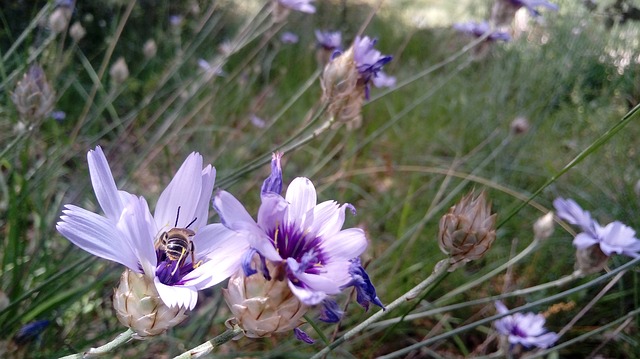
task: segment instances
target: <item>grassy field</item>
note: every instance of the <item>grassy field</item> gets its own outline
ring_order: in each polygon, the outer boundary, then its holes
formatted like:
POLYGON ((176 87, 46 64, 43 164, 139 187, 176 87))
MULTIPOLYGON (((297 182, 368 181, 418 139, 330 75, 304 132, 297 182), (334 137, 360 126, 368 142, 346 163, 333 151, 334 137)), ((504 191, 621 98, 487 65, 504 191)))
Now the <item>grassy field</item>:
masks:
MULTIPOLYGON (((556 197, 573 198, 603 225, 616 220, 640 229, 637 105, 640 99, 640 22, 607 24, 609 1, 590 11, 578 1, 557 1, 559 12, 546 11, 517 30, 509 43, 492 43, 485 57, 474 56, 481 42, 453 31, 451 23, 488 18, 492 1, 389 1, 381 3, 349 1, 317 1, 315 15, 292 11, 284 22, 274 23, 267 3, 193 0, 188 2, 144 1, 76 2, 69 25, 80 22, 87 34, 76 41, 65 26, 58 34, 51 18, 57 8, 54 2, 2 6, 0 41, 0 236, 0 358, 54 358, 78 352, 106 343, 127 329, 114 316, 112 297, 123 267, 90 255, 61 236, 54 228, 66 203, 101 213, 90 183, 86 153, 99 144, 104 150, 118 187, 145 197, 152 207, 188 153, 196 151, 217 169, 216 187, 233 193, 254 216, 260 204, 259 187, 269 173, 271 152, 282 150, 284 186, 299 175, 312 179, 320 199, 354 204, 358 215, 348 214, 345 226, 365 229, 369 243, 362 260, 382 302, 388 305, 430 276, 437 262, 447 257, 438 248, 439 219, 469 191, 485 189, 497 216, 497 238, 485 257, 440 277, 411 300, 394 307, 362 331, 342 342, 344 334, 380 310, 376 306, 365 313, 348 290, 336 299, 346 314, 338 325, 319 322, 315 311, 309 312, 304 330, 317 341, 309 346, 287 333, 261 339, 241 338, 214 349, 216 357, 308 358, 337 341, 328 358, 400 357, 417 358, 506 357, 493 323, 496 295, 516 311, 544 313, 548 330, 563 333, 551 349, 526 351, 523 356, 640 358, 640 278, 636 259, 612 255, 603 271, 575 278, 574 228, 558 220, 553 233, 543 241, 533 241, 532 223, 552 209, 556 197), (321 67, 316 58, 315 29, 342 30, 345 47, 360 33, 378 38, 377 50, 395 57, 383 70, 398 79, 393 88, 373 88, 362 109, 362 125, 355 129, 339 126, 322 127, 329 117, 322 102, 321 67), (54 103, 42 117, 21 115, 11 98, 32 63, 43 67, 54 103), (279 40, 287 30, 300 36, 292 45, 279 40), (48 320, 40 329, 24 334, 25 324, 48 320), (112 68, 119 57, 126 61, 128 76, 112 68), (526 119, 527 129, 514 131, 513 120, 526 119), (155 41, 156 52, 151 56, 150 39, 155 41)), ((198 305, 185 322, 152 339, 127 343, 110 354, 114 357, 171 358, 224 332, 230 312, 220 294, 225 282, 200 292, 198 305)), ((220 221, 213 209, 210 221, 220 221)))

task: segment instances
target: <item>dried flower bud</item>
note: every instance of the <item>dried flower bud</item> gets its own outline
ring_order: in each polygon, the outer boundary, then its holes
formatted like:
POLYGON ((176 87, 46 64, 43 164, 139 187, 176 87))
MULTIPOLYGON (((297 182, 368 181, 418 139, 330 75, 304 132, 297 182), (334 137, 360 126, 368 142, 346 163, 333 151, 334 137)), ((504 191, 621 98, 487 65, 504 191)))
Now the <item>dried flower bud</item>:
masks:
POLYGON ((452 271, 467 262, 481 258, 491 246, 496 237, 495 225, 496 215, 491 215, 491 204, 486 202, 486 194, 483 190, 478 196, 474 197, 473 192, 465 196, 442 217, 439 224, 439 244, 442 251, 450 256, 451 267, 448 271, 452 271))
POLYGON ((55 98, 55 94, 46 78, 43 69, 38 65, 34 63, 24 75, 22 80, 18 82, 14 91, 10 96, 22 118, 29 120, 38 120, 44 118, 53 108, 55 98))
POLYGON ((67 27, 71 18, 72 12, 72 8, 62 7, 57 7, 51 14, 49 17, 49 26, 52 31, 57 34, 61 33, 66 30, 67 27))
POLYGON ((530 125, 527 119, 523 117, 517 117, 511 122, 510 126, 510 130, 512 134, 517 135, 524 134, 528 132, 530 128, 530 125))
POLYGON ((187 317, 185 308, 177 307, 167 307, 161 299, 156 289, 154 282, 143 274, 137 273, 127 269, 122 274, 119 286, 115 291, 113 299, 114 308, 120 323, 132 329, 135 333, 134 338, 140 339, 161 334, 167 330, 182 322, 187 317))
POLYGON ((323 100, 329 103, 328 111, 339 121, 348 123, 360 117, 362 105, 365 99, 365 90, 363 86, 358 86, 359 73, 356 66, 353 48, 351 48, 344 53, 332 59, 325 67, 321 81, 321 85, 323 90, 323 100))
POLYGON ((543 240, 549 238, 554 231, 554 227, 553 212, 548 212, 547 214, 537 219, 533 226, 534 236, 536 240, 543 240))
POLYGON ((146 59, 154 58, 157 52, 157 46, 156 42, 152 39, 149 39, 144 43, 143 48, 143 53, 146 59))
POLYGON ((301 319, 308 309, 290 290, 285 275, 278 275, 278 271, 283 271, 283 267, 275 268, 270 262, 266 265, 270 273, 274 274, 271 280, 266 280, 263 275, 259 273, 246 277, 242 269, 229 279, 228 288, 223 290, 224 298, 235 317, 238 325, 245 331, 245 335, 250 338, 269 337, 272 333, 287 332, 296 328, 303 323, 301 319))
POLYGON ((69 31, 70 36, 75 42, 79 42, 86 35, 86 31, 80 22, 75 22, 71 27, 69 31))
POLYGON ((599 245, 596 244, 589 247, 582 249, 576 249, 576 269, 580 271, 584 275, 596 273, 603 269, 607 262, 609 258, 601 249, 599 245))
POLYGON ((109 73, 112 78, 116 84, 121 84, 127 79, 129 75, 129 71, 126 63, 123 57, 119 57, 116 61, 111 67, 109 73))

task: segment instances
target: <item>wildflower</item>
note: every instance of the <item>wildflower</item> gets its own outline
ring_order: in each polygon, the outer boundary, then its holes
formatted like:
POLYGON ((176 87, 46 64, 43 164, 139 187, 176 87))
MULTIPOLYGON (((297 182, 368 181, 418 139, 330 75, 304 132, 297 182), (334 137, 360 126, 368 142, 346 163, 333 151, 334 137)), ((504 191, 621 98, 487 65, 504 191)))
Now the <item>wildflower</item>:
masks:
POLYGON ((182 25, 184 21, 184 17, 181 15, 170 15, 169 18, 169 23, 172 27, 177 28, 178 28, 182 25))
POLYGON ((89 151, 87 155, 91 180, 98 202, 104 212, 102 216, 73 205, 66 205, 57 227, 58 231, 76 245, 92 254, 124 265, 135 274, 143 274, 147 285, 153 285, 159 297, 166 306, 193 309, 197 301, 197 291, 221 282, 235 272, 239 267, 240 256, 248 246, 243 239, 219 224, 207 224, 209 203, 213 189, 216 170, 210 165, 202 168, 202 156, 195 152, 188 156, 158 200, 154 215, 150 212, 145 199, 117 189, 106 159, 101 148, 97 146, 94 151, 89 151))
MULTIPOLYGON (((526 313, 516 313, 504 317, 494 322, 494 325, 497 331, 508 338, 508 342, 513 345, 520 344, 528 348, 534 346, 540 348, 547 348, 552 346, 559 338, 558 334, 551 332, 547 332, 544 327, 545 319, 542 314, 526 313)), ((507 308, 501 301, 496 301, 495 305, 499 314, 503 314, 508 312, 507 308)))
POLYGON ((71 37, 75 42, 79 42, 86 35, 86 31, 80 22, 75 22, 71 27, 69 31, 69 33, 71 37))
POLYGON ((327 31, 315 30, 315 36, 317 41, 317 45, 328 52, 332 53, 337 50, 340 50, 342 45, 342 36, 340 31, 330 32, 332 31, 327 31))
POLYGON ((311 3, 315 0, 272 0, 272 7, 273 21, 277 23, 283 21, 289 14, 291 10, 299 11, 306 13, 315 13, 316 9, 311 3))
POLYGON ((154 58, 157 52, 157 46, 156 42, 152 39, 149 39, 144 43, 143 48, 143 53, 146 59, 149 59, 154 58))
POLYGON ((523 7, 527 9, 531 16, 536 17, 541 15, 537 8, 544 7, 553 11, 558 11, 558 6, 546 0, 496 0, 492 8, 491 15, 491 21, 495 26, 502 27, 510 24, 514 17, 516 12, 523 7))
POLYGON ((452 27, 459 32, 479 38, 483 36, 488 33, 490 33, 486 40, 489 41, 511 41, 511 36, 507 32, 496 30, 492 30, 488 22, 485 21, 481 22, 456 23, 452 27))
POLYGON ((25 344, 30 341, 39 337, 42 333, 50 324, 50 320, 38 320, 29 323, 20 328, 13 338, 15 343, 20 345, 25 344))
POLYGON ((584 274, 595 273, 602 269, 612 254, 620 254, 636 258, 640 255, 640 241, 635 236, 635 231, 631 228, 618 221, 610 223, 603 227, 597 221, 593 220, 589 212, 584 210, 574 201, 570 199, 558 198, 552 203, 556 209, 558 217, 566 221, 571 224, 578 226, 582 231, 573 239, 573 245, 578 249, 576 254, 578 267, 584 274))
POLYGON ((348 287, 353 286, 357 289, 359 303, 366 308, 370 302, 383 307, 373 286, 357 258, 366 249, 367 241, 363 231, 358 228, 341 229, 344 223, 346 209, 355 210, 350 204, 339 205, 334 201, 328 201, 317 204, 315 188, 309 179, 300 177, 293 180, 289 186, 284 199, 280 194, 282 187, 281 154, 274 154, 271 165, 273 173, 264 181, 261 191, 262 203, 258 212, 257 224, 237 200, 229 193, 222 191, 217 194, 214 200, 214 207, 219 214, 224 225, 245 237, 251 246, 243 261, 244 275, 249 277, 260 271, 265 280, 286 281, 289 290, 306 306, 318 305, 348 287), (256 263, 253 257, 256 252, 261 260, 256 263))
POLYGON ((496 237, 495 223, 496 215, 491 213, 491 204, 486 201, 486 191, 476 196, 472 192, 465 196, 442 217, 439 224, 439 245, 441 250, 450 256, 451 272, 465 263, 481 258, 491 247, 496 237))
POLYGON ((119 57, 116 61, 111 67, 109 73, 112 78, 116 84, 122 84, 129 76, 129 70, 127 65, 123 57, 119 57))
POLYGON ((325 68, 321 82, 324 100, 329 102, 329 112, 339 120, 347 123, 359 120, 362 105, 365 99, 369 99, 370 86, 372 82, 376 85, 393 85, 395 82, 382 73, 382 67, 391 60, 392 56, 387 56, 374 49, 375 41, 366 36, 362 38, 356 37, 353 46, 343 53, 335 52, 325 68), (380 81, 374 81, 380 76, 380 81))
MULTIPOLYGON (((308 311, 308 306, 302 303, 291 291, 288 286, 288 282, 284 280, 284 273, 277 273, 285 267, 277 267, 271 262, 266 263, 269 272, 274 276, 269 280, 260 275, 246 275, 242 269, 235 274, 229 279, 228 288, 222 290, 226 302, 234 316, 237 323, 243 329, 246 336, 251 338, 268 337, 275 333, 287 332, 293 330, 303 324, 302 317, 308 311)), ((254 255, 251 260, 254 267, 260 265, 258 255, 254 255)))
POLYGON ((18 82, 14 91, 11 95, 11 98, 22 118, 26 120, 40 120, 50 113, 53 108, 55 100, 55 93, 50 85, 42 68, 37 64, 32 64, 24 75, 21 81, 18 82))
POLYGON ((283 43, 288 44, 294 44, 298 42, 299 38, 295 33, 289 32, 285 32, 281 35, 280 39, 283 43))

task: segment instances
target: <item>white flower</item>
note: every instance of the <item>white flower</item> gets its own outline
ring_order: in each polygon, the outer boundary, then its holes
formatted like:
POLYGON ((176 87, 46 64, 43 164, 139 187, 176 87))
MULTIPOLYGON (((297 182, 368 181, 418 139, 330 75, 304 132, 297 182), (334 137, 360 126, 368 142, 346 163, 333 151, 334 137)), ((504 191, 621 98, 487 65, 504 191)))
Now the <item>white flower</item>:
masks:
POLYGON ((120 263, 138 273, 142 273, 153 280, 161 299, 169 307, 177 306, 192 309, 197 303, 197 291, 219 283, 235 272, 240 266, 240 256, 248 247, 246 242, 220 224, 207 224, 209 203, 212 195, 216 170, 209 164, 203 169, 202 156, 195 152, 188 156, 170 183, 160 196, 152 216, 145 199, 117 189, 106 159, 100 147, 94 150, 88 152, 89 171, 93 187, 104 216, 89 211, 73 205, 66 205, 57 228, 59 232, 79 247, 97 256, 120 263), (191 230, 193 235, 188 237, 184 246, 178 246, 178 250, 182 249, 178 259, 169 257, 163 246, 157 246, 159 238, 174 228, 191 230))

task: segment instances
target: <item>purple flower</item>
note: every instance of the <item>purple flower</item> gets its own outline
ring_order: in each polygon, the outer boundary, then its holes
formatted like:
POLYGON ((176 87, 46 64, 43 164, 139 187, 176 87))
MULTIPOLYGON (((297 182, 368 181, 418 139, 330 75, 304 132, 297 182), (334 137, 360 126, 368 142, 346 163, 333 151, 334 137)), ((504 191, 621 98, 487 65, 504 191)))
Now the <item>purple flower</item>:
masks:
POLYGON ((614 254, 623 254, 635 258, 640 256, 640 240, 635 238, 635 231, 631 228, 618 221, 610 223, 603 227, 596 221, 592 219, 590 213, 584 210, 574 201, 570 199, 558 198, 553 203, 557 212, 557 216, 571 224, 576 225, 583 231, 573 239, 573 245, 580 249, 585 249, 594 245, 598 245, 603 253, 607 256, 614 254))
POLYGON ((235 272, 240 266, 241 255, 248 247, 244 239, 220 224, 207 224, 209 206, 215 179, 215 169, 210 164, 203 168, 203 157, 195 152, 189 155, 159 198, 153 216, 145 199, 118 189, 113 178, 102 149, 97 146, 95 150, 87 153, 91 180, 98 202, 104 212, 103 216, 73 205, 67 205, 56 227, 59 232, 76 245, 92 254, 124 265, 133 271, 144 274, 153 282, 162 300, 167 306, 193 309, 197 301, 197 291, 219 283, 235 272), (184 244, 175 241, 179 237, 185 237, 184 244))
POLYGON ((285 32, 281 35, 280 39, 283 43, 288 44, 294 44, 298 42, 299 38, 295 33, 289 32, 285 32))
POLYGON ((340 31, 330 32, 332 31, 327 31, 315 30, 315 34, 317 42, 317 44, 325 50, 330 51, 340 50, 342 46, 342 36, 340 31))
POLYGON ((261 192, 262 203, 258 212, 257 223, 251 217, 239 201, 230 194, 224 191, 219 192, 214 199, 214 205, 224 225, 244 236, 252 248, 246 255, 251 258, 255 252, 278 267, 277 273, 269 273, 264 262, 255 269, 250 266, 250 260, 245 260, 244 270, 247 275, 261 271, 265 278, 281 273, 293 294, 305 305, 318 305, 330 296, 338 294, 347 286, 355 286, 358 291, 366 291, 358 298, 367 299, 377 305, 381 305, 367 275, 357 262, 357 270, 353 269, 355 259, 363 253, 367 245, 367 240, 363 231, 358 228, 342 229, 345 219, 345 209, 355 210, 350 204, 339 205, 336 201, 326 201, 318 204, 315 188, 309 179, 301 177, 294 179, 289 186, 284 197, 279 194, 282 187, 282 173, 280 165, 280 154, 275 154, 272 160, 272 173, 263 184, 261 192))
POLYGON ((518 9, 524 7, 529 11, 531 15, 535 17, 540 15, 536 8, 540 7, 544 7, 550 10, 554 11, 558 11, 558 6, 548 1, 544 0, 505 0, 509 3, 518 9))
MULTIPOLYGON (((559 338, 558 334, 551 332, 547 332, 544 327, 545 319, 542 314, 526 313, 516 313, 504 317, 494 322, 494 326, 499 333, 508 337, 509 344, 521 344, 526 347, 535 346, 541 348, 547 348, 552 346, 559 338)), ((503 314, 508 312, 507 308, 501 301, 496 301, 495 305, 499 314, 503 314)))
POLYGON ((34 339, 39 338, 42 333, 50 324, 50 320, 38 320, 29 323, 20 328, 13 338, 17 344, 22 345, 34 339))
POLYGON ((379 75, 384 65, 392 60, 392 56, 383 55, 377 50, 374 47, 377 40, 366 36, 361 38, 359 36, 355 38, 353 47, 355 64, 360 76, 360 81, 365 85, 365 97, 369 99, 369 82, 379 75))
POLYGON ((470 35, 476 37, 480 37, 484 36, 487 32, 491 32, 487 39, 489 41, 511 41, 511 36, 507 32, 501 31, 492 31, 488 22, 484 21, 480 22, 455 23, 452 27, 459 32, 470 35))
POLYGON ((279 4, 287 8, 298 11, 308 13, 315 13, 316 9, 311 3, 315 0, 278 0, 279 4))
POLYGON ((390 76, 381 71, 376 75, 378 76, 374 77, 372 81, 374 85, 375 86, 379 88, 384 87, 394 87, 396 84, 396 77, 394 76, 390 76))

